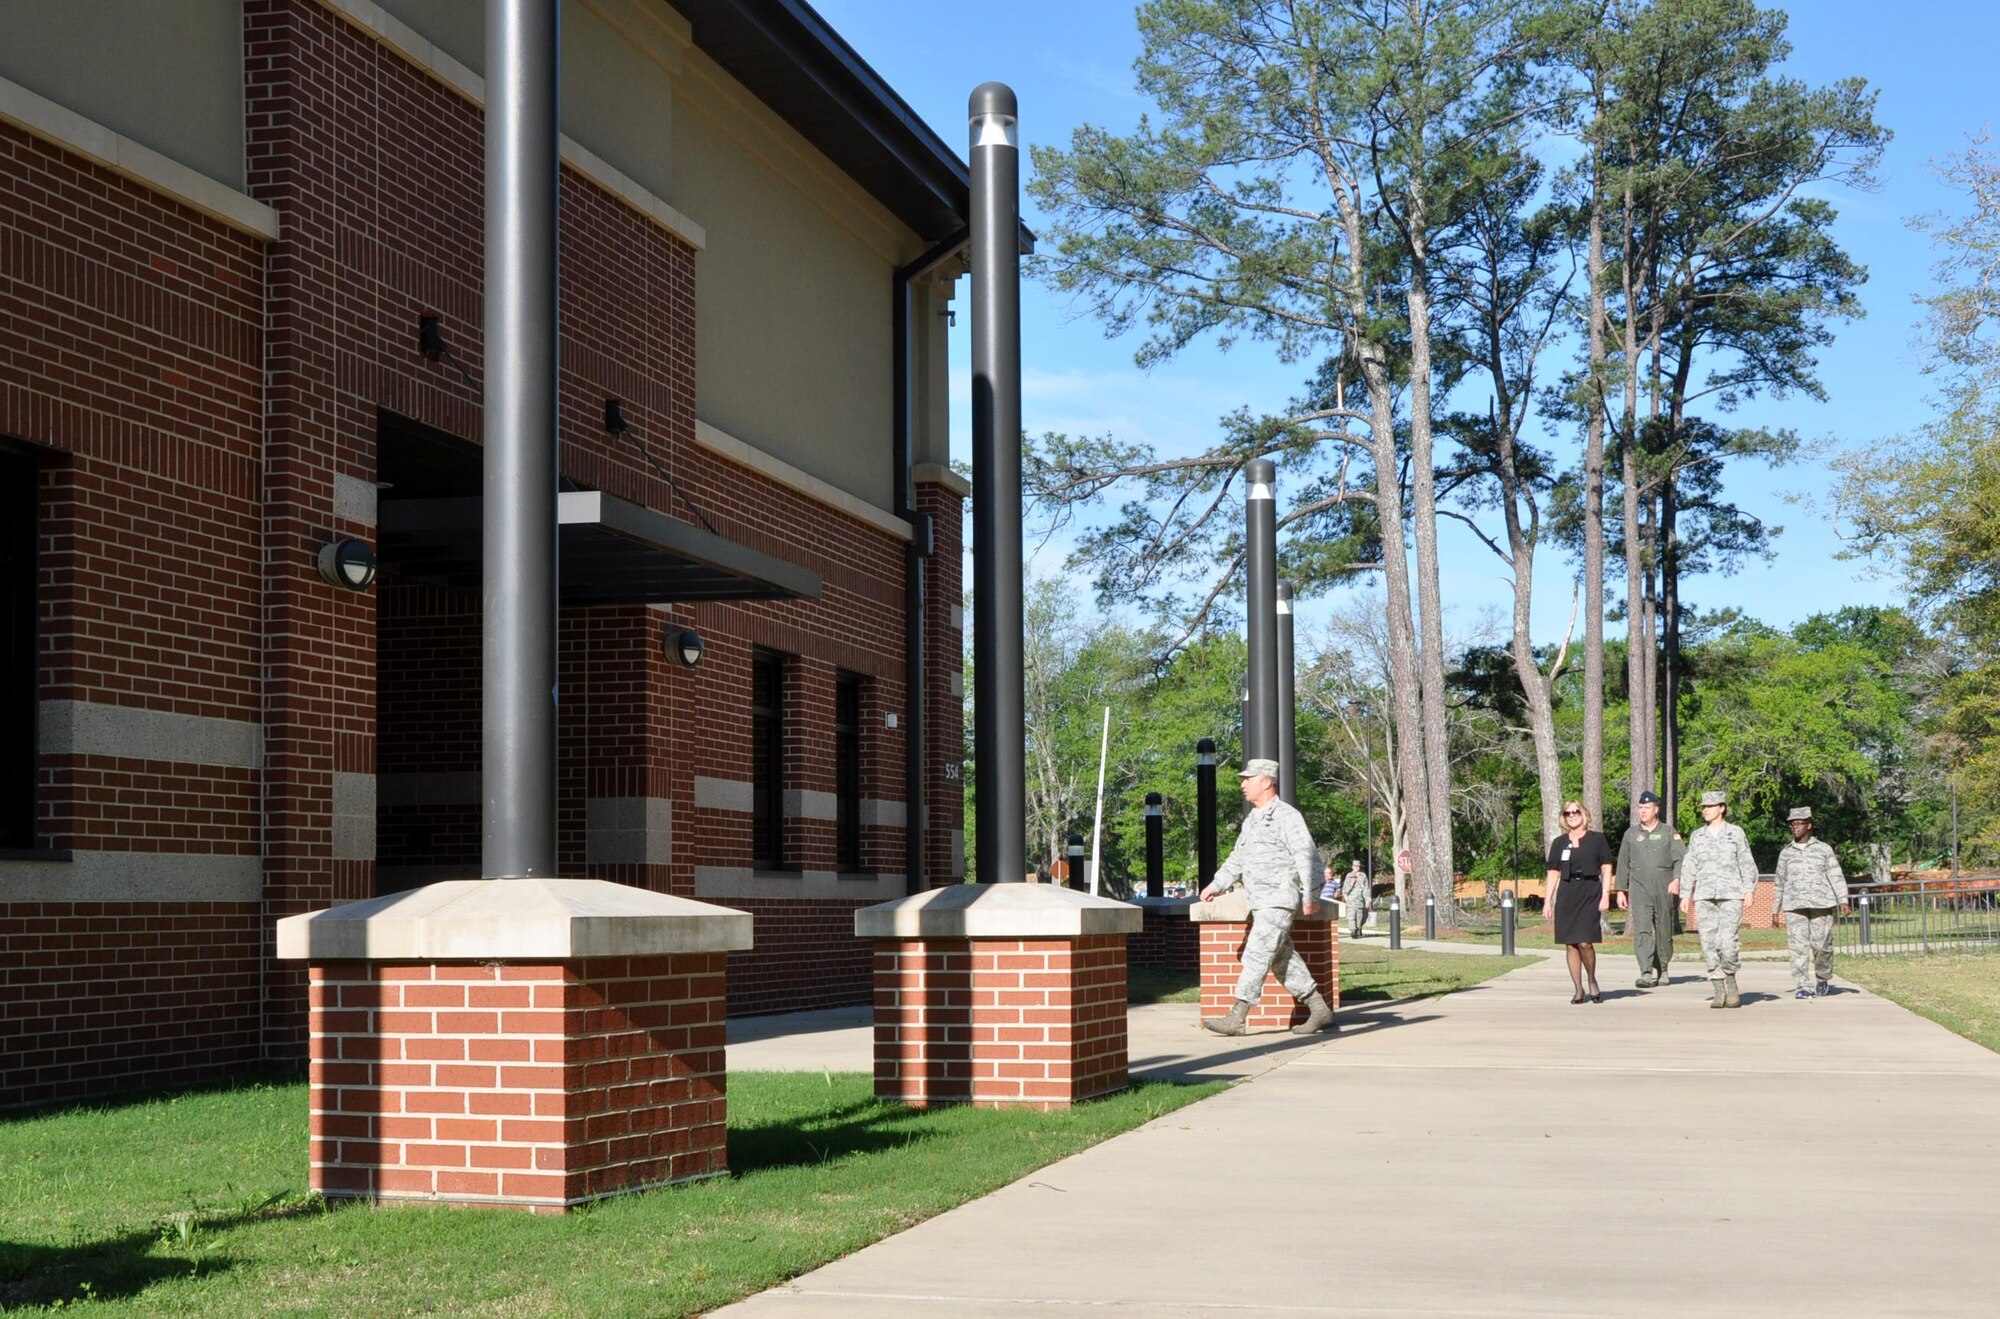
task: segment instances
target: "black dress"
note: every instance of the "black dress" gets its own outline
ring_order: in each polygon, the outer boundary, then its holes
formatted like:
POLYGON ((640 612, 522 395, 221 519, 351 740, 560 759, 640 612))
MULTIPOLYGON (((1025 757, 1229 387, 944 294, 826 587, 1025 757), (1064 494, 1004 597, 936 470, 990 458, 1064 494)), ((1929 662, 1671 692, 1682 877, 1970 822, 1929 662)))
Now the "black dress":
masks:
POLYGON ((1601 832, 1590 830, 1573 845, 1567 833, 1559 834, 1550 844, 1545 866, 1560 876, 1560 891, 1556 898, 1554 939, 1559 944, 1595 944, 1602 939, 1601 914, 1597 907, 1602 894, 1601 868, 1615 861, 1608 842, 1601 832))

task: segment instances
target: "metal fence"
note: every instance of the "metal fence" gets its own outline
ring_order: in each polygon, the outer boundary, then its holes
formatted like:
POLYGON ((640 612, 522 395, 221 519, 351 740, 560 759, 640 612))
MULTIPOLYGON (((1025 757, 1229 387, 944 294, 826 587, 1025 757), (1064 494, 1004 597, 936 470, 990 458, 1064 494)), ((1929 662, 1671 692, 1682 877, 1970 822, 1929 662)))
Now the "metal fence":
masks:
POLYGON ((1923 953, 1946 952, 2000 945, 2000 877, 1982 876, 1877 886, 1855 886, 1850 913, 1837 917, 1834 944, 1840 951, 1864 953, 1923 953))

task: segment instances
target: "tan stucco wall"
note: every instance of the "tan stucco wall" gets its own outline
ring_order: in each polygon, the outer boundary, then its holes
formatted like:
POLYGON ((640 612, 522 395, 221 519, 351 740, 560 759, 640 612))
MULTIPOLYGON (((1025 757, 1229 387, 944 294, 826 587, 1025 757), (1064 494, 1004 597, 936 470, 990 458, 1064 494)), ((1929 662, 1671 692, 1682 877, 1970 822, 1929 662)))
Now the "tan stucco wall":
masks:
POLYGON ((0 0, 0 75, 234 189, 245 186, 241 0, 0 0))
MULTIPOLYGON (((561 114, 564 133, 649 190, 679 207, 673 188, 673 99, 670 83, 688 39, 686 20, 656 0, 571 0, 561 8, 561 114)), ((376 0, 379 6, 477 74, 484 75, 484 7, 480 0, 376 0)))

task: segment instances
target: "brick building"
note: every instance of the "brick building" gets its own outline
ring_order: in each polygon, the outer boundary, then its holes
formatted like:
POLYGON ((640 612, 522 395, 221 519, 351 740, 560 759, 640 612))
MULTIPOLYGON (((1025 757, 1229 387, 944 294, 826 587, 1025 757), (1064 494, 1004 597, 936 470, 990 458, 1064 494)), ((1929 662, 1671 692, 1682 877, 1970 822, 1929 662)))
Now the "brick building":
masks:
MULTIPOLYGON (((478 869, 483 30, 477 0, 0 0, 0 581, 0 1106, 209 1076, 303 1051, 302 973, 270 957, 276 918, 478 869), (380 576, 360 593, 321 580, 318 551, 343 539, 372 546, 380 576)), ((963 483, 949 472, 944 326, 966 215, 966 168, 801 0, 571 0, 564 6, 561 224, 561 547, 559 842, 563 871, 714 900, 754 913, 757 948, 730 963, 731 1010, 752 1012, 865 1000, 870 950, 852 935, 854 909, 962 873, 958 576, 963 483), (683 633, 700 637, 700 663, 682 664, 683 633)))

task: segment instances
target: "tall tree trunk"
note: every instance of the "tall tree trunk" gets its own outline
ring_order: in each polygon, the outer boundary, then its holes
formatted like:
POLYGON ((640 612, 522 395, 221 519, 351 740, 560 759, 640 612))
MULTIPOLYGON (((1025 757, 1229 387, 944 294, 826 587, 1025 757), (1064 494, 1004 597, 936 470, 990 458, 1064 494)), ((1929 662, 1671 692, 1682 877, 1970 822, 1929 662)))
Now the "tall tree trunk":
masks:
POLYGON ((1650 707, 1644 701, 1647 655, 1642 578, 1644 548, 1640 526, 1638 388, 1640 357, 1635 290, 1636 249, 1632 192, 1629 179, 1625 188, 1621 238, 1623 277, 1623 347, 1625 360, 1621 444, 1622 525, 1626 578, 1627 651, 1626 672, 1630 774, 1627 787, 1628 804, 1653 783, 1650 707))
POLYGON ((1680 655, 1678 577, 1679 551, 1677 532, 1677 473, 1670 467, 1663 481, 1661 506, 1661 609, 1663 623, 1661 716, 1661 753, 1664 806, 1667 820, 1676 821, 1680 795, 1678 710, 1680 691, 1680 655))
POLYGON ((1584 472, 1584 563, 1585 627, 1582 801, 1594 821, 1603 820, 1604 688, 1603 616, 1604 551, 1603 506, 1604 448, 1603 376, 1606 354, 1606 302, 1604 256, 1604 215, 1602 179, 1602 148, 1594 145, 1592 201, 1590 205, 1587 268, 1589 286, 1587 415, 1584 472))
POLYGON ((1421 202, 1413 201, 1409 222, 1414 252, 1407 300, 1411 336, 1410 445, 1412 484, 1412 518, 1417 561, 1418 610, 1421 635, 1418 655, 1421 674, 1419 690, 1429 832, 1418 858, 1422 895, 1434 898, 1442 920, 1454 913, 1453 852, 1450 813, 1450 759, 1445 704, 1444 655, 1431 418, 1430 314, 1427 289, 1428 267, 1424 251, 1421 202))

